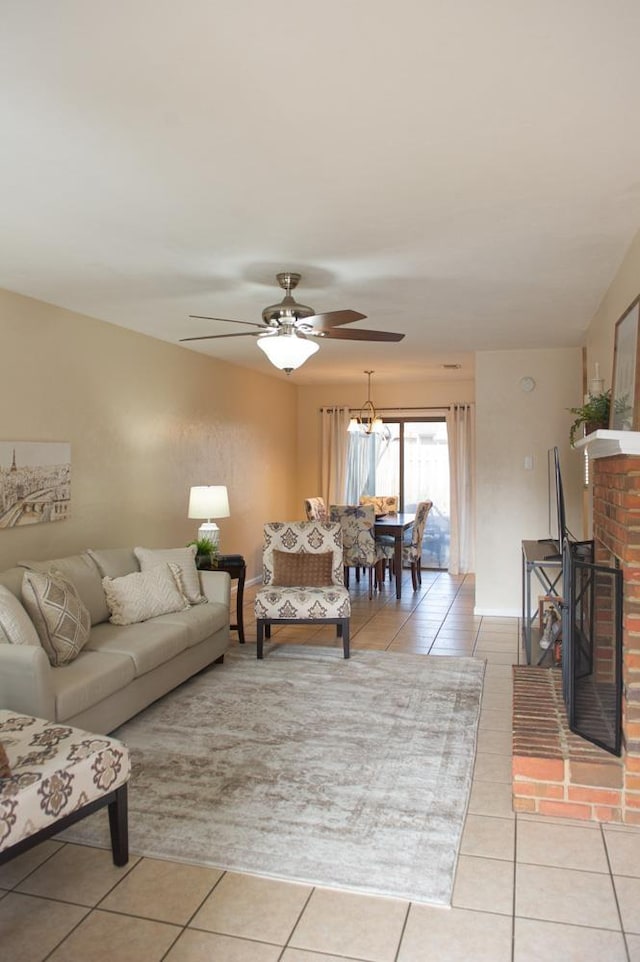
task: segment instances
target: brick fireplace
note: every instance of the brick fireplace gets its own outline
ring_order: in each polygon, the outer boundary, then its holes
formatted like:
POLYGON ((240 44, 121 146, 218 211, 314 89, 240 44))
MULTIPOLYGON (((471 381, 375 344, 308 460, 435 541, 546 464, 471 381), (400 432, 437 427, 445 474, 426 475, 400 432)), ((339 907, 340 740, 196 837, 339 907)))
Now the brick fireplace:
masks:
POLYGON ((580 442, 588 447, 593 478, 592 491, 594 554, 595 563, 620 566, 623 578, 622 626, 622 755, 618 758, 570 731, 563 699, 561 673, 557 670, 527 666, 514 666, 513 734, 513 806, 516 811, 640 825, 640 435, 635 432, 599 431, 580 442))

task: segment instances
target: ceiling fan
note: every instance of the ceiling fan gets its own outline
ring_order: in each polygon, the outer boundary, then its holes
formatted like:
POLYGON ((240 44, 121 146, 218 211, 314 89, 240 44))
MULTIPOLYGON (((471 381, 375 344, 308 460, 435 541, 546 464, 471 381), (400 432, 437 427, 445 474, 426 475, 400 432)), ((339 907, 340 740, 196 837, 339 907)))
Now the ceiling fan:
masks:
POLYGON ((257 331, 181 338, 180 342, 222 338, 250 336, 258 338, 258 346, 275 366, 289 374, 304 363, 319 348, 316 339, 326 337, 334 339, 395 342, 404 339, 404 334, 362 329, 345 329, 341 326, 366 318, 364 314, 351 310, 340 310, 316 314, 313 308, 296 302, 291 293, 297 286, 301 278, 301 274, 289 271, 276 274, 278 284, 286 292, 281 302, 267 307, 263 310, 261 323, 211 317, 200 315, 189 315, 195 319, 221 321, 255 327, 257 331))

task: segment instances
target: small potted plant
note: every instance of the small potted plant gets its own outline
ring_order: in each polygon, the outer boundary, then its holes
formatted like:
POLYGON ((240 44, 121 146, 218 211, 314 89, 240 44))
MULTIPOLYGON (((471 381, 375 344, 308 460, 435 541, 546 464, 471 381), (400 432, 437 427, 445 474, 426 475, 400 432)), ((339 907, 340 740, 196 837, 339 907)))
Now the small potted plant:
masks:
POLYGON ((584 434, 589 434, 599 429, 608 428, 611 399, 611 389, 596 395, 589 394, 583 406, 570 408, 570 412, 575 415, 575 420, 570 428, 570 442, 573 447, 578 437, 578 430, 584 424, 584 434))
POLYGON ((208 538, 202 538, 188 543, 188 546, 196 545, 196 567, 205 569, 217 567, 218 549, 208 538))

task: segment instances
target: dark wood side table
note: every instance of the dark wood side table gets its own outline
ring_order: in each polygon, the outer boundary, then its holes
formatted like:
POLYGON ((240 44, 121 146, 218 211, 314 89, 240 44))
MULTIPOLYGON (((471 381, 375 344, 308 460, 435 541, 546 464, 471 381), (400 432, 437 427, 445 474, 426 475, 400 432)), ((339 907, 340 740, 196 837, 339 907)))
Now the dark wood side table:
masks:
POLYGON ((215 565, 199 563, 199 567, 204 570, 215 570, 227 572, 233 580, 238 580, 236 607, 236 623, 230 625, 230 630, 237 630, 240 644, 245 644, 243 617, 243 597, 246 572, 246 563, 244 557, 240 555, 219 555, 215 565))

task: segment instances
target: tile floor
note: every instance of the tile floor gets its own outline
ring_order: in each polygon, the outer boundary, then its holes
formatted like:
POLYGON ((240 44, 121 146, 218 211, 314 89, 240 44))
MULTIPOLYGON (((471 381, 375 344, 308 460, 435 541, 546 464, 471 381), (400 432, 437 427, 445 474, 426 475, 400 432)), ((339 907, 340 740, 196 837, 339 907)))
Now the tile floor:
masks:
MULTIPOLYGON (((640 832, 631 829, 513 815, 510 796, 511 665, 519 657, 518 619, 475 617, 473 579, 424 571, 422 589, 414 594, 407 575, 401 603, 389 585, 370 603, 364 585, 353 585, 352 647, 445 656, 466 655, 486 659, 487 665, 474 779, 458 865, 451 909, 331 890, 133 856, 126 868, 114 868, 109 852, 51 840, 0 869, 0 959, 15 962, 139 962, 431 962, 543 962, 640 961, 640 832)), ((273 631, 273 641, 335 645, 333 632, 292 628, 273 631)), ((248 638, 255 638, 249 589, 246 609, 248 638)))

